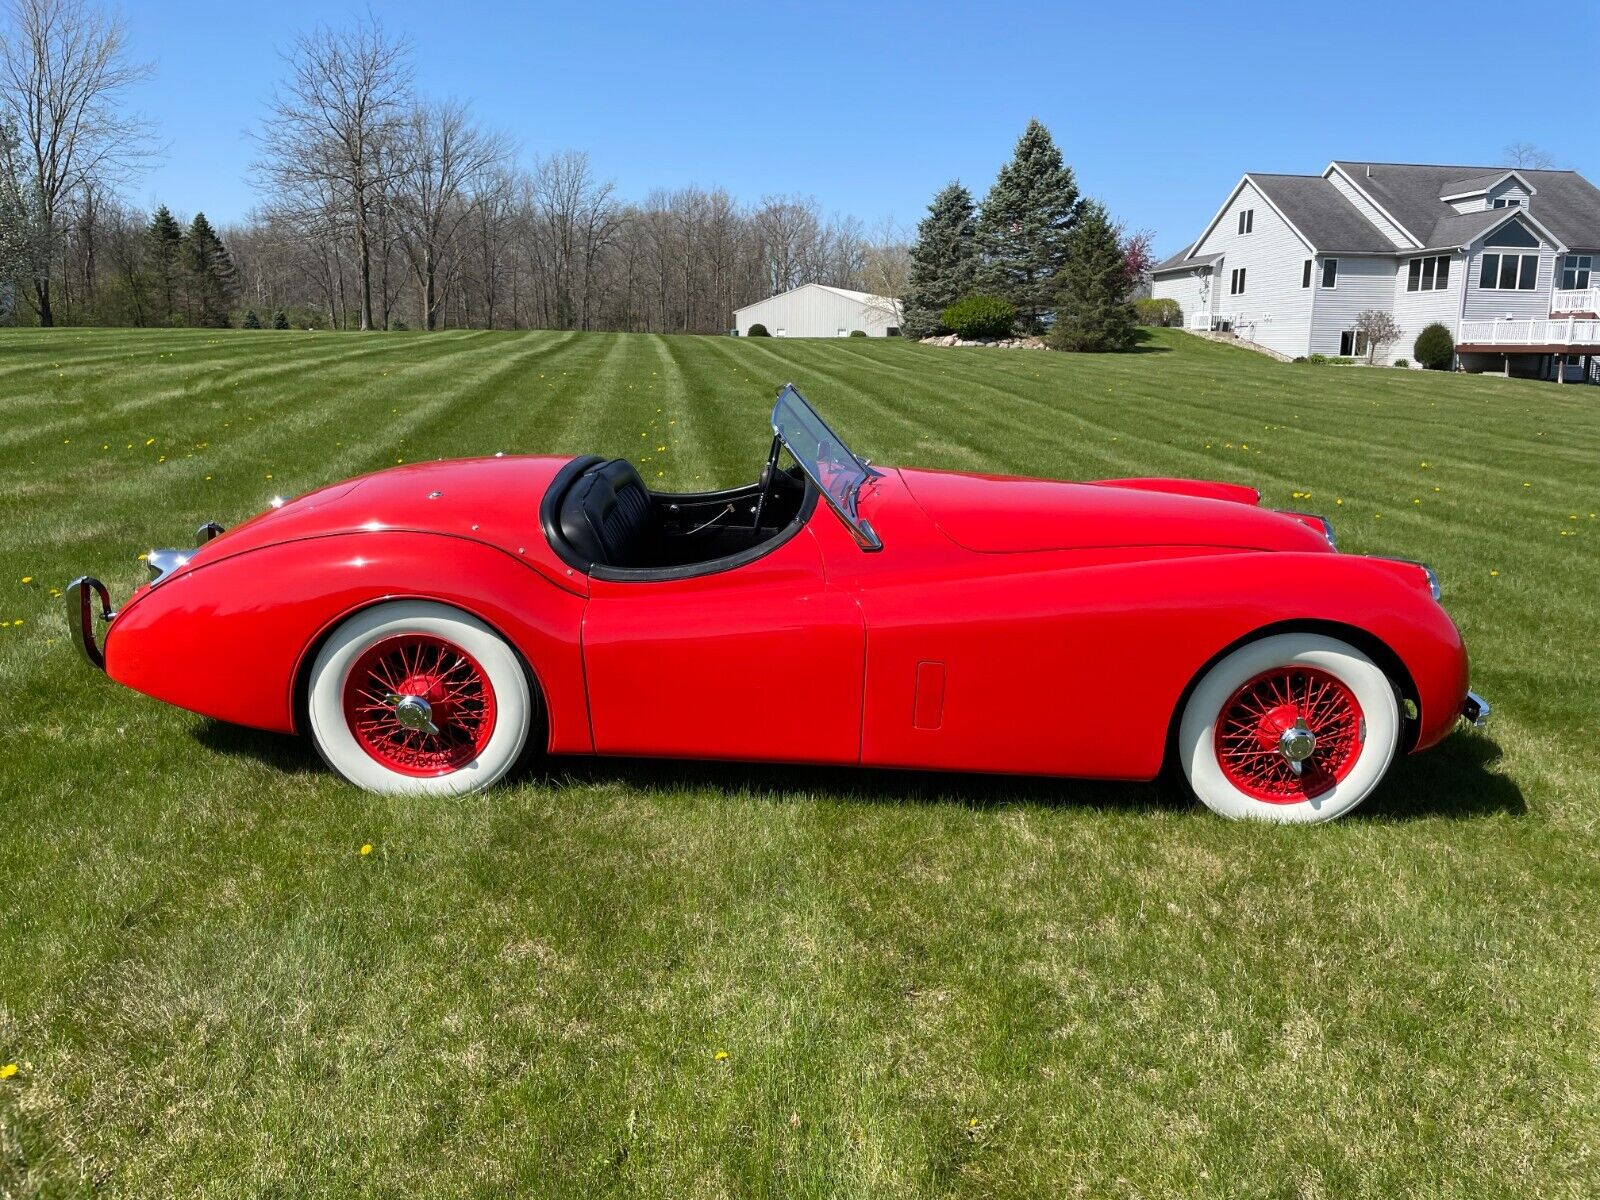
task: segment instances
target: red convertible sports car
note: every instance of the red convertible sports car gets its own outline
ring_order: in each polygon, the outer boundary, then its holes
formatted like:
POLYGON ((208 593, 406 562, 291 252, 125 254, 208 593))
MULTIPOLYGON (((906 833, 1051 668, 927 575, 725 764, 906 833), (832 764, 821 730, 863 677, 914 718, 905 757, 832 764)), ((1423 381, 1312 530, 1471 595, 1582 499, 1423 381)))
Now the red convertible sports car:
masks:
POLYGON ((756 483, 718 493, 653 493, 626 459, 505 456, 400 467, 319 489, 226 531, 206 524, 198 550, 150 552, 151 578, 114 614, 101 581, 85 576, 71 584, 72 620, 87 657, 125 686, 222 721, 310 736, 327 762, 349 781, 377 792, 453 796, 494 783, 527 752, 758 760, 1147 780, 1172 766, 1215 812, 1286 822, 1330 820, 1374 791, 1396 754, 1433 746, 1463 717, 1481 723, 1488 706, 1468 690, 1467 657, 1429 569, 1413 562, 1339 554, 1321 517, 1261 509, 1254 489, 1222 483, 1150 478, 1079 483, 875 467, 850 451, 790 384, 777 395, 770 452, 756 483))

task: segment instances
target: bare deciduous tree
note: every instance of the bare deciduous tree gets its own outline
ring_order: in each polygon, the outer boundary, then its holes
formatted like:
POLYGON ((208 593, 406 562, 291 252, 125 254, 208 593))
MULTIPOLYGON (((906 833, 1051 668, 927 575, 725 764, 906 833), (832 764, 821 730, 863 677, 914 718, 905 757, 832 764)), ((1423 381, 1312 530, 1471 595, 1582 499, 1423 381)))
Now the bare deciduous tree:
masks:
POLYGON ((1519 139, 1504 148, 1503 153, 1508 164, 1514 167, 1529 169, 1556 169, 1556 162, 1553 156, 1535 144, 1519 139))
POLYGON ((1366 361, 1371 364, 1391 345, 1401 336, 1401 329, 1391 314, 1383 310, 1364 310, 1357 315, 1355 327, 1358 334, 1364 335, 1366 346, 1366 361))
POLYGON ((14 127, 18 143, 13 159, 13 185, 22 199, 32 228, 28 239, 33 304, 43 327, 55 324, 50 279, 72 206, 91 186, 118 183, 144 163, 153 152, 146 123, 118 107, 126 88, 148 76, 150 67, 127 58, 125 29, 119 17, 82 0, 8 0, 5 10, 10 26, 0 37, 0 105, 14 127))
POLYGON ((403 129, 402 146, 395 151, 400 164, 391 192, 405 251, 418 288, 420 320, 426 330, 436 329, 441 300, 437 284, 442 265, 464 222, 473 214, 477 202, 470 185, 504 160, 508 151, 503 139, 472 123, 465 105, 456 102, 419 103, 412 108, 403 129))
POLYGON ((386 189, 404 168, 397 135, 406 110, 412 74, 407 40, 389 37, 376 19, 370 16, 341 31, 325 26, 298 38, 286 57, 291 75, 273 101, 261 138, 263 157, 256 167, 273 191, 278 208, 307 215, 333 210, 348 216, 355 254, 361 330, 373 328, 373 245, 377 213, 386 189))

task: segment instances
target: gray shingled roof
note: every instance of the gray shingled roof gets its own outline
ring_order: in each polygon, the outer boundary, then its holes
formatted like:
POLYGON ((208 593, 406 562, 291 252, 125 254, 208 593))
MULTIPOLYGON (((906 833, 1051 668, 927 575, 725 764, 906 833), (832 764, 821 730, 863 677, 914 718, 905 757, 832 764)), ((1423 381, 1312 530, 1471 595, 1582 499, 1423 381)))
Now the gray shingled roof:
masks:
POLYGON ((1294 226, 1322 253, 1393 253, 1394 244, 1323 176, 1263 174, 1250 173, 1249 177, 1294 226))
POLYGON ((1536 190, 1527 207, 1533 217, 1570 248, 1600 249, 1600 190, 1574 171, 1551 171, 1504 167, 1371 163, 1336 160, 1336 164, 1412 235, 1432 247, 1434 229, 1454 212, 1439 196, 1453 193, 1455 186, 1488 178, 1491 182, 1513 169, 1536 190))
POLYGON ((1213 266, 1223 258, 1222 254, 1203 255, 1190 258, 1189 253, 1193 245, 1158 264, 1152 270, 1152 274, 1158 274, 1180 269, 1190 269, 1202 266, 1213 266))
POLYGON ((1505 169, 1498 171, 1450 180, 1440 186, 1438 194, 1440 199, 1451 196, 1464 196, 1486 191, 1506 175, 1509 171, 1505 169))
POLYGON ((1423 239, 1425 249, 1441 249, 1465 246, 1492 226, 1521 210, 1490 209, 1477 212, 1455 213, 1439 218, 1428 237, 1423 239))

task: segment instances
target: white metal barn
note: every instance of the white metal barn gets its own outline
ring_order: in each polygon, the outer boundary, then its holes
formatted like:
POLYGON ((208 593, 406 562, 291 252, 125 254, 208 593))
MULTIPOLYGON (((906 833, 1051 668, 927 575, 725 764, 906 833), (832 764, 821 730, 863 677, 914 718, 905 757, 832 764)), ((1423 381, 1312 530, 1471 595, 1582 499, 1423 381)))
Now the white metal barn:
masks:
POLYGON ((774 337, 847 337, 857 329, 872 337, 898 336, 903 312, 900 300, 846 289, 811 283, 736 310, 734 314, 737 335, 748 336, 751 325, 760 324, 774 337))

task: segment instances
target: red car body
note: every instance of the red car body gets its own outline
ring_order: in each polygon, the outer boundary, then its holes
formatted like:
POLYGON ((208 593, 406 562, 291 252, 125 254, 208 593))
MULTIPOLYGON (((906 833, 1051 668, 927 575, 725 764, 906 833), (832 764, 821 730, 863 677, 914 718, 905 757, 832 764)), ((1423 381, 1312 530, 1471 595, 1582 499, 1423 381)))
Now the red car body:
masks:
POLYGON ((108 624, 104 669, 125 686, 219 720, 287 733, 304 730, 306 671, 319 643, 355 612, 398 597, 433 600, 479 618, 521 653, 544 705, 544 748, 553 753, 786 761, 1147 780, 1159 773, 1185 696, 1209 665, 1245 641, 1280 629, 1326 632, 1370 655, 1408 701, 1401 749, 1419 751, 1444 737, 1469 703, 1465 648, 1418 563, 1337 554, 1320 520, 1259 508, 1255 491, 1229 484, 1153 479, 1073 483, 908 469, 876 471, 859 492, 858 513, 882 542, 874 553, 828 504, 814 504, 794 535, 740 566, 677 578, 620 580, 586 572, 556 550, 539 519, 541 504, 568 458, 498 457, 403 466, 308 493, 208 541, 153 585, 141 586, 108 624))

